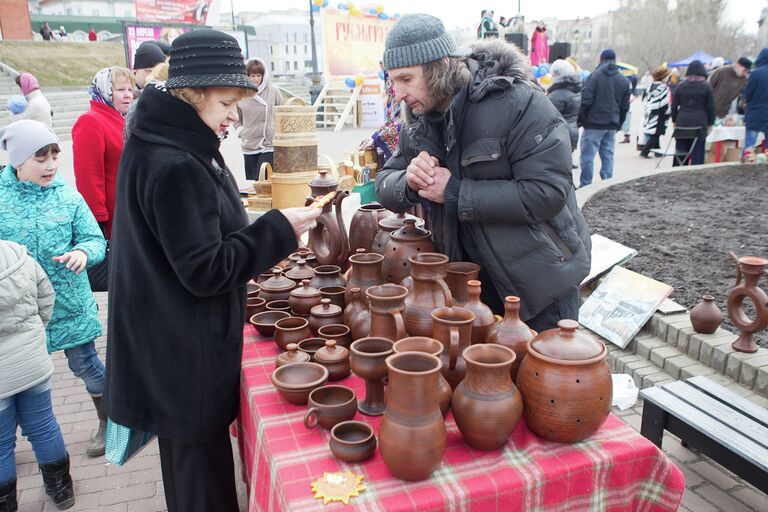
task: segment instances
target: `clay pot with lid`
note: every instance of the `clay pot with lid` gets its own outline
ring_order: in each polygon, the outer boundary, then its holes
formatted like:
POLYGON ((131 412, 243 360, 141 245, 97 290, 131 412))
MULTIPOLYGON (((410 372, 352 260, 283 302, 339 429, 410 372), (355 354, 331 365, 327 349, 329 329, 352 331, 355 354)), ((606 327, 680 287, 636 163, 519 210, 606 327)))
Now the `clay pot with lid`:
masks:
POLYGON ((302 259, 305 260, 307 265, 312 268, 316 267, 317 263, 315 255, 311 252, 309 248, 305 247, 301 247, 295 252, 288 256, 288 262, 285 268, 287 270, 296 266, 297 262, 302 259))
POLYGON ((342 308, 337 305, 331 303, 330 299, 324 298, 320 300, 320 304, 310 308, 309 325, 310 329, 314 335, 317 335, 318 329, 325 325, 337 324, 343 322, 343 313, 342 308))
POLYGON ((517 384, 523 398, 525 424, 538 435, 551 441, 569 443, 580 441, 594 434, 608 417, 612 401, 612 382, 607 360, 607 350, 604 344, 586 331, 579 329, 579 324, 574 320, 561 320, 556 328, 540 333, 528 343, 528 352, 518 371, 517 384))
POLYGON ((288 364, 304 362, 309 362, 311 358, 309 354, 299 351, 298 343, 291 343, 286 346, 287 351, 278 355, 275 362, 275 366, 278 367, 288 364))
POLYGON ((322 265, 314 268, 314 275, 311 279, 311 285, 316 288, 319 289, 326 287, 345 287, 347 283, 345 279, 341 276, 341 268, 337 265, 322 265))
POLYGON ((382 219, 395 215, 377 202, 373 202, 368 204, 360 206, 353 216, 350 226, 349 241, 350 249, 354 251, 359 248, 362 248, 371 253, 374 240, 379 230, 379 223, 382 219))
POLYGON ((486 339, 486 343, 493 343, 505 346, 509 348, 515 352, 517 357, 510 370, 513 382, 516 382, 519 367, 521 363, 526 356, 528 349, 528 342, 538 334, 530 328, 519 318, 520 300, 517 296, 507 296, 505 299, 505 315, 501 322, 497 322, 490 331, 486 339))
POLYGON ((370 322, 370 336, 385 338, 394 342, 408 336, 403 317, 405 306, 404 301, 407 295, 407 289, 401 286, 392 284, 385 284, 368 288, 366 294, 369 300, 370 322))
POLYGON ((296 282, 297 286, 304 280, 312 280, 315 276, 314 272, 312 268, 308 266, 306 260, 302 259, 297 261, 295 266, 285 272, 284 276, 296 282))
POLYGON ((372 251, 383 255, 387 244, 388 243, 392 232, 403 227, 405 219, 414 219, 417 227, 424 227, 424 220, 409 214, 399 213, 392 216, 385 217, 379 221, 379 228, 372 245, 372 251))
POLYGON ((400 284, 402 280, 410 274, 410 257, 419 253, 435 253, 435 246, 431 239, 431 232, 416 226, 416 219, 405 219, 403 227, 393 232, 385 248, 384 254, 385 260, 383 266, 383 271, 386 281, 395 284, 400 284))
POLYGON ((489 333, 496 323, 496 317, 488 306, 481 301, 481 282, 478 280, 469 280, 467 289, 468 299, 462 307, 472 312, 475 316, 472 329, 471 343, 474 344, 486 343, 489 333))
POLYGON ((282 271, 274 268, 272 277, 264 281, 260 284, 261 288, 260 297, 266 299, 264 300, 268 303, 275 300, 288 300, 290 296, 290 292, 296 287, 297 283, 294 281, 282 275, 282 271))
POLYGON ((370 314, 363 299, 361 292, 361 288, 357 287, 353 287, 349 289, 351 293, 351 298, 344 310, 343 317, 343 323, 349 327, 351 331, 352 340, 357 340, 364 337, 367 337, 370 331, 370 314))
POLYGON ((445 280, 448 285, 453 297, 453 302, 455 306, 462 307, 468 301, 468 282, 471 280, 477 280, 481 269, 479 265, 469 262, 451 262, 446 265, 446 275, 445 280))
POLYGON ((261 289, 260 285, 265 281, 273 277, 276 269, 280 273, 282 273, 282 268, 278 267, 273 267, 267 271, 258 275, 255 280, 257 285, 259 286, 259 290, 261 289))
POLYGON ((329 380, 333 381, 343 379, 350 375, 349 350, 342 346, 337 346, 335 340, 326 340, 325 346, 317 350, 314 355, 314 361, 328 368, 329 374, 329 380))
POLYGON ((311 308, 321 303, 321 294, 319 290, 311 286, 309 280, 306 279, 301 282, 301 285, 290 292, 289 305, 292 312, 296 315, 306 317, 310 314, 311 308))
MULTIPOLYGON (((443 346, 439 341, 429 337, 408 337, 397 341, 393 346, 394 353, 413 352, 421 352, 430 354, 438 357, 443 350, 443 346)), ((452 389, 441 373, 438 379, 439 406, 444 417, 446 416, 450 406, 452 394, 452 389)))
POLYGON ((698 333, 707 334, 711 334, 715 332, 722 322, 723 318, 722 312, 715 303, 713 295, 704 295, 701 302, 694 307, 690 312, 690 319, 693 329, 698 333))
POLYGON ((490 344, 481 344, 467 347, 462 354, 467 366, 467 374, 453 394, 451 405, 457 426, 468 445, 479 450, 488 451, 502 448, 522 417, 523 402, 520 393, 510 377, 510 368, 516 357, 515 353, 507 347, 490 344))
POLYGON ((369 287, 379 285, 386 283, 382 270, 384 260, 384 256, 376 253, 356 253, 348 258, 351 265, 350 275, 347 284, 347 292, 345 296, 346 303, 348 304, 352 301, 351 292, 352 288, 356 287, 360 288, 361 295, 365 298, 365 292, 369 287))
POLYGON ((410 336, 432 336, 434 324, 431 314, 435 309, 453 306, 452 296, 447 284, 444 279, 446 275, 445 267, 449 260, 447 256, 437 253, 418 253, 409 258, 412 283, 405 301, 405 310, 403 314, 405 329, 410 336))

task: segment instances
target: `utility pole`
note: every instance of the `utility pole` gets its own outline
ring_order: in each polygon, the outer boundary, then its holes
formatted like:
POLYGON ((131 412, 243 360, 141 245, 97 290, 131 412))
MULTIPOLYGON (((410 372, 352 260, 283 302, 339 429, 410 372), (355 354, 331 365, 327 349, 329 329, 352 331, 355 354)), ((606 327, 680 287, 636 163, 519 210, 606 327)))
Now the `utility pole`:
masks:
POLYGON ((314 18, 312 6, 313 4, 312 0, 308 0, 310 17, 311 47, 312 69, 312 78, 311 76, 312 83, 310 87, 310 95, 311 103, 314 104, 322 89, 320 85, 320 78, 318 74, 317 52, 316 45, 314 25, 314 18))

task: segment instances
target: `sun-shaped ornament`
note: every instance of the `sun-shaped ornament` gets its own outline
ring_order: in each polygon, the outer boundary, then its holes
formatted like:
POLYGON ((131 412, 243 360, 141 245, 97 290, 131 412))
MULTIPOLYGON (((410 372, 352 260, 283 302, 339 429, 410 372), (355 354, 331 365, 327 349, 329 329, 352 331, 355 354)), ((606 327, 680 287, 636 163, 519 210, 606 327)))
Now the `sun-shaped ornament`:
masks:
POLYGON ((348 471, 346 472, 324 473, 323 477, 311 483, 312 490, 315 494, 314 498, 323 498, 323 504, 327 504, 331 501, 340 501, 347 505, 349 504, 349 499, 354 496, 359 496, 359 492, 364 491, 366 487, 361 483, 364 475, 357 475, 348 471))

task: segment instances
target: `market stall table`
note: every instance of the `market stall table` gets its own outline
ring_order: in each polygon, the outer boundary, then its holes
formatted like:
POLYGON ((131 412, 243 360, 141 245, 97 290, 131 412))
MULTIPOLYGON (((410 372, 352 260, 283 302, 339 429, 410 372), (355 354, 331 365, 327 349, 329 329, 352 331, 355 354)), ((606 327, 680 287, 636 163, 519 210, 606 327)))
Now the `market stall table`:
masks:
MULTIPOLYGON (((722 147, 725 142, 735 142, 737 148, 742 147, 745 139, 746 129, 744 126, 715 126, 707 137, 706 142, 712 144, 713 158, 714 162, 722 162, 722 147)), ((762 133, 758 135, 758 144, 763 140, 762 133)))
MULTIPOLYGON (((451 416, 447 419, 448 437, 443 462, 428 481, 410 483, 394 478, 385 465, 378 450, 373 458, 361 464, 346 464, 334 458, 328 448, 329 432, 319 429, 307 430, 302 423, 307 407, 291 405, 280 396, 269 380, 279 351, 272 339, 261 338, 249 324, 245 328, 241 383, 241 414, 236 425, 244 478, 248 491, 249 511, 302 511, 345 507, 339 501, 323 505, 322 500, 314 499, 310 484, 326 472, 349 471, 364 476, 365 491, 350 500, 348 509, 398 511, 489 510, 677 510, 684 490, 684 477, 678 468, 655 446, 612 414, 593 437, 574 445, 549 442, 533 435, 521 420, 503 451, 478 452, 466 446, 451 416)), ((353 375, 337 383, 352 387, 360 399, 364 394, 364 381, 353 375)), ((355 418, 370 423, 377 435, 381 417, 367 417, 358 412, 355 418)))

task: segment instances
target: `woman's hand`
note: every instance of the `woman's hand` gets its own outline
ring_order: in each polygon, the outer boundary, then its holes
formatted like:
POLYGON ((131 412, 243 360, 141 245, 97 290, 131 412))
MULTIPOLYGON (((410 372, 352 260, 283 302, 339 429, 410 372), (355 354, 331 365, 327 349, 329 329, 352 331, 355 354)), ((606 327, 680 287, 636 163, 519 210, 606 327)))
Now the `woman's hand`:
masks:
POLYGON ((316 226, 315 221, 320 215, 323 209, 311 206, 310 207, 290 208, 280 210, 281 212, 287 219, 293 228, 297 239, 301 237, 305 233, 316 226))
POLYGON ((56 262, 65 264, 67 269, 72 271, 76 274, 80 274, 85 269, 88 258, 87 254, 81 250, 72 250, 74 251, 67 252, 59 256, 55 256, 51 259, 56 262))

